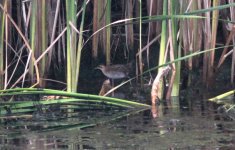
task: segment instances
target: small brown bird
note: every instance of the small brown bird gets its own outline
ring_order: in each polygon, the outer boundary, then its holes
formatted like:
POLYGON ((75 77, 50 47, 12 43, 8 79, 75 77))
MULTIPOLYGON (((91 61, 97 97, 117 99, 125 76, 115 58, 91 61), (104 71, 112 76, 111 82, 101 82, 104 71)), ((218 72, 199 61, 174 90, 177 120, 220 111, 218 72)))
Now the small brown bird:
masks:
POLYGON ((116 65, 111 65, 107 66, 101 65, 96 68, 96 69, 100 69, 104 75, 110 79, 120 79, 128 77, 129 71, 130 73, 130 68, 129 64, 125 65, 118 64, 116 65))
MULTIPOLYGON (((112 80, 112 85, 111 88, 114 87, 114 81, 113 81, 114 79, 118 79, 127 78, 131 69, 131 67, 132 63, 129 63, 125 65, 119 64, 113 65, 103 66, 105 65, 100 65, 94 69, 98 69, 101 70, 104 75, 108 78, 112 80)), ((112 96, 114 96, 114 94, 112 91, 112 96)), ((110 85, 110 80, 109 83, 110 85)), ((99 93, 102 94, 104 93, 99 93)))

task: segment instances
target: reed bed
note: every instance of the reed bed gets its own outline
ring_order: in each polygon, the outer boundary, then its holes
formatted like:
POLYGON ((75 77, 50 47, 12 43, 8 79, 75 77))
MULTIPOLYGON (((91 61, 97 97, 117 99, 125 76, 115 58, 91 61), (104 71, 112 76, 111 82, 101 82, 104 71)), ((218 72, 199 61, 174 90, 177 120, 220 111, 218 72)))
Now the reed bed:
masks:
MULTIPOLYGON (((179 95, 180 87, 180 83, 182 79, 182 70, 187 69, 187 87, 193 82, 191 71, 202 69, 201 77, 205 86, 210 87, 214 82, 214 78, 218 69, 222 67, 223 62, 228 62, 231 66, 231 82, 233 85, 234 77, 234 64, 235 60, 234 45, 234 8, 235 4, 233 0, 226 1, 222 0, 195 1, 189 0, 161 0, 157 1, 151 0, 144 1, 138 0, 116 1, 106 0, 101 3, 91 0, 78 1, 74 0, 35 0, 27 1, 19 0, 15 1, 3 0, 0 4, 0 89, 12 88, 17 86, 24 87, 29 87, 33 86, 42 87, 49 87, 49 79, 56 80, 65 80, 66 84, 65 88, 70 92, 78 92, 80 84, 79 80, 84 68, 88 70, 101 63, 110 64, 114 64, 118 62, 127 62, 136 58, 138 63, 136 68, 137 76, 141 76, 141 85, 147 83, 143 78, 149 80, 153 77, 147 75, 145 72, 151 72, 155 74, 160 70, 159 66, 167 65, 171 61, 173 70, 170 74, 169 81, 169 88, 167 93, 167 97, 179 95), (222 53, 217 50, 218 44, 220 48, 224 49, 222 53), (216 55, 221 57, 219 63, 215 58, 216 55), (56 79, 57 74, 61 75, 63 79, 56 79), (92 63, 85 61, 90 59, 92 63), (114 40, 118 38, 121 40, 114 40)), ((162 83, 160 90, 164 91, 164 87, 162 83)))

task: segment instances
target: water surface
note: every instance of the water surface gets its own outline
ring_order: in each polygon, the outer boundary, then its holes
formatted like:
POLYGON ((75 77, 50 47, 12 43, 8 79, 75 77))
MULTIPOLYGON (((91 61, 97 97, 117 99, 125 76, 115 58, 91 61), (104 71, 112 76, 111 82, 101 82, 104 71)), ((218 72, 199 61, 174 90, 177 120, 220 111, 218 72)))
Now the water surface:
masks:
POLYGON ((102 109, 91 111, 78 112, 71 114, 69 118, 62 111, 58 112, 34 113, 30 118, 16 119, 9 119, 11 120, 2 119, 0 137, 0 149, 34 149, 38 150, 55 149, 67 149, 71 150, 84 149, 95 149, 100 150, 111 149, 115 150, 122 149, 129 150, 174 149, 193 149, 203 150, 214 149, 218 150, 231 149, 235 146, 235 125, 233 120, 225 113, 220 113, 217 105, 201 98, 182 98, 180 99, 174 98, 170 104, 161 104, 156 110, 150 109, 126 116, 110 122, 105 122, 105 120, 127 113, 122 110, 102 109), (80 129, 81 125, 85 123, 85 120, 95 123, 104 121, 93 127, 88 127, 84 129, 80 129), (153 112, 157 113, 157 117, 153 117, 153 112))

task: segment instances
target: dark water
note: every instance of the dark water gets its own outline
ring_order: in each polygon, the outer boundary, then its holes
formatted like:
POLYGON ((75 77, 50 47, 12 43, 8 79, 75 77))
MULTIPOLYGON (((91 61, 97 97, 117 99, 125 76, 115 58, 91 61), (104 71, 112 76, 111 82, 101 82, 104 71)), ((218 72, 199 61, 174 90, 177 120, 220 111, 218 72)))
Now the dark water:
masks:
POLYGON ((213 103, 208 102, 206 99, 190 97, 190 98, 172 99, 171 104, 162 104, 158 107, 150 109, 134 114, 120 118, 110 122, 100 123, 94 127, 90 127, 83 129, 81 129, 76 125, 85 120, 89 120, 92 122, 97 122, 101 119, 106 120, 107 118, 116 114, 120 114, 123 110, 99 110, 87 112, 73 113, 69 119, 63 112, 53 113, 46 112, 47 116, 43 116, 43 114, 33 114, 31 117, 22 119, 14 119, 6 120, 2 119, 1 123, 0 138, 0 149, 23 149, 28 150, 32 149, 36 150, 57 149, 62 149, 75 150, 79 149, 116 150, 122 149, 127 150, 156 150, 167 149, 176 150, 180 149, 191 150, 211 150, 209 149, 222 150, 235 149, 235 122, 225 113, 220 113, 218 106, 213 103), (159 116, 155 118, 153 116, 153 112, 159 116), (66 125, 62 129, 62 125, 66 125), (50 127, 54 127, 51 131, 50 127), (56 125, 59 128, 54 128, 56 125))

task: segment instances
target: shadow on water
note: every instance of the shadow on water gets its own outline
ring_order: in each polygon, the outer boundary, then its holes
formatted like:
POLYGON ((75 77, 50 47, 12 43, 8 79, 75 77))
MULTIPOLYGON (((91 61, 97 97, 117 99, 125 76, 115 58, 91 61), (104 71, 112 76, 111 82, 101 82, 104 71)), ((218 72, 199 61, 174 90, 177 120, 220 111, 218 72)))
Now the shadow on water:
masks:
POLYGON ((235 146, 235 125, 233 120, 223 113, 220 113, 217 105, 206 100, 200 97, 189 97, 185 98, 172 98, 172 101, 135 114, 126 116, 114 121, 99 124, 94 127, 80 128, 86 124, 86 120, 95 123, 99 120, 105 120, 111 116, 123 113, 128 113, 123 110, 114 110, 106 108, 93 111, 79 111, 79 113, 72 113, 69 118, 63 111, 57 111, 56 106, 52 110, 54 111, 43 113, 34 113, 31 117, 20 119, 1 120, 0 143, 0 149, 36 149, 40 150, 47 149, 67 149, 71 150, 84 149, 98 149, 102 150, 109 149, 144 149, 148 150, 163 149, 222 149, 233 149, 235 146))

